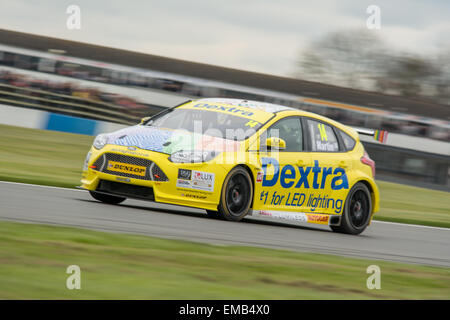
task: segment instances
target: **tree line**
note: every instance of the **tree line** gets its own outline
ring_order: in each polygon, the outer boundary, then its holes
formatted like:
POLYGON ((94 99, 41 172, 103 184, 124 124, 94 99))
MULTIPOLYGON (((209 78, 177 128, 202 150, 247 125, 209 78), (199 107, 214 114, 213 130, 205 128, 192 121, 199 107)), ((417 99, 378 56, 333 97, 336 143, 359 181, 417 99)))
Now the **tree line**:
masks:
POLYGON ((332 32, 313 42, 301 51, 296 74, 297 78, 351 88, 373 91, 381 93, 399 95, 410 97, 431 99, 441 104, 450 104, 450 48, 443 48, 437 53, 430 56, 425 56, 410 52, 398 52, 389 47, 375 32, 367 30, 349 30, 332 32))

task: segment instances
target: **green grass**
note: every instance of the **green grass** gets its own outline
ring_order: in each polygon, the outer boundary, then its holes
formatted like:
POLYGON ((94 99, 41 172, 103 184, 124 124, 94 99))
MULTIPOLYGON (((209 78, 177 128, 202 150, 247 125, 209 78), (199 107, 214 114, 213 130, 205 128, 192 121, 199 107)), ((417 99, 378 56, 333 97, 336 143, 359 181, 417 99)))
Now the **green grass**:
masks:
MULTIPOLYGON (((88 136, 40 130, 29 129, 0 125, 0 180, 13 181, 67 187, 73 187, 80 184, 81 170, 85 156, 91 145, 93 137, 88 136)), ((446 227, 450 227, 450 197, 448 192, 437 191, 378 181, 381 195, 381 210, 375 215, 375 219, 388 221, 446 227)))
POLYGON ((29 129, 10 126, 0 125, 0 180, 40 184, 73 188, 74 186, 79 185, 81 175, 81 171, 85 157, 93 141, 93 137, 89 136, 34 129, 29 129))
POLYGON ((236 246, 217 246, 139 236, 109 233, 62 227, 0 222, 0 299, 343 299, 450 299, 450 269, 316 254, 297 253, 288 251, 236 246), (81 290, 68 290, 65 285, 67 277, 66 270, 69 265, 78 265, 81 270, 81 290), (366 268, 374 263, 381 268, 381 290, 369 290, 366 286, 367 277, 366 268))
POLYGON ((408 186, 381 181, 377 181, 380 191, 380 211, 374 215, 377 220, 426 225, 444 227, 450 228, 450 193, 446 192, 408 186))

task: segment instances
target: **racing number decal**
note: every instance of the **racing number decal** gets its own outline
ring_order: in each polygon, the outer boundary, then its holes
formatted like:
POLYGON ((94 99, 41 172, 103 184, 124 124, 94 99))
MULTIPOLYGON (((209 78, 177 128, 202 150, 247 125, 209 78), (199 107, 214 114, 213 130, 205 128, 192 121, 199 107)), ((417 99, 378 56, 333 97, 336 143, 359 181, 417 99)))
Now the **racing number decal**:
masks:
POLYGON ((252 128, 258 124, 258 122, 253 120, 249 120, 245 125, 246 126, 252 127, 252 128))
POLYGON ((318 128, 320 133, 321 139, 321 141, 328 141, 328 136, 327 138, 326 130, 324 124, 318 123, 318 128))

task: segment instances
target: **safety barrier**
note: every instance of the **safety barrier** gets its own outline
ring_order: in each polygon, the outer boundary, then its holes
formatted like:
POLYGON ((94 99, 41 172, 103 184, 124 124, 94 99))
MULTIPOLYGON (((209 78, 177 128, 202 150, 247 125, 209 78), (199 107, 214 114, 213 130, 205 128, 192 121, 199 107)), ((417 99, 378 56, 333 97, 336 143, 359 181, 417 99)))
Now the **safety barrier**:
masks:
POLYGON ((79 117, 118 123, 127 124, 132 124, 137 122, 140 118, 154 114, 160 111, 162 108, 147 106, 135 109, 129 108, 91 99, 62 94, 25 87, 14 86, 6 84, 0 84, 0 103, 16 106, 41 110, 79 117))
POLYGON ((32 110, 24 108, 8 106, 0 104, 0 124, 1 124, 38 129, 49 130, 73 133, 88 135, 95 135, 106 132, 111 132, 126 127, 126 125, 103 121, 82 118, 73 116, 65 115, 39 110, 32 110))

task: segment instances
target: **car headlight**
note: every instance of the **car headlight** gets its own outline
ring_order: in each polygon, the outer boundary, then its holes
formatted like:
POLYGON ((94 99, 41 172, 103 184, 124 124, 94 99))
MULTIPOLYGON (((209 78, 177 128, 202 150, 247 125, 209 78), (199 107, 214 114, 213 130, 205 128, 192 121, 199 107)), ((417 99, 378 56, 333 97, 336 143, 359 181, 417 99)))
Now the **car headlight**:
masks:
POLYGON ((107 135, 103 134, 99 134, 95 139, 93 143, 94 148, 98 149, 99 150, 101 149, 107 144, 108 140, 107 135))
POLYGON ((181 150, 183 151, 178 151, 173 153, 169 158, 170 161, 176 163, 196 163, 205 162, 210 160, 216 157, 216 156, 220 153, 215 151, 197 150, 187 151, 181 150))

